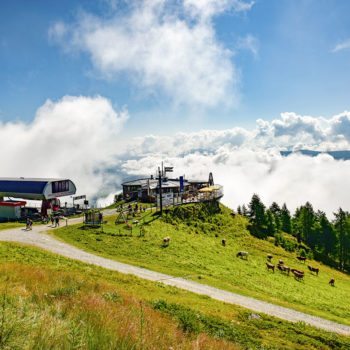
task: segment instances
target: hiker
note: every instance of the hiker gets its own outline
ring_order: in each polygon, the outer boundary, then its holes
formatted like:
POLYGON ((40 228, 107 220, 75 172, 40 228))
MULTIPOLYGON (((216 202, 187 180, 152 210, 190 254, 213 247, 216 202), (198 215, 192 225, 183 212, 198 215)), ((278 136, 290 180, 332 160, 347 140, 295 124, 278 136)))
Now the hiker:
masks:
POLYGON ((100 225, 102 222, 103 218, 103 214, 101 212, 98 214, 98 218, 100 225))
POLYGON ((53 214, 52 216, 51 214, 51 226, 55 225, 54 224, 54 220, 55 222, 54 218, 53 214))
POLYGON ((26 222, 26 230, 29 230, 30 225, 30 221, 29 217, 27 217, 26 222))
POLYGON ((32 230, 33 221, 30 219, 29 220, 29 230, 32 230))
POLYGON ((59 228, 59 217, 58 215, 55 219, 55 227, 57 227, 58 226, 59 228))

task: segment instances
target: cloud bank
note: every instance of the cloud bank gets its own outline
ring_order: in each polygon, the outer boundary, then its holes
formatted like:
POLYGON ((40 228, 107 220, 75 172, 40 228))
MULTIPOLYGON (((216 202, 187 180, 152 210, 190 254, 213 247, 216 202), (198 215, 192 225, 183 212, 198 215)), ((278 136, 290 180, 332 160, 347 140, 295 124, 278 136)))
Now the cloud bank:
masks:
POLYGON ((67 96, 58 101, 48 101, 37 110, 35 117, 30 124, 18 123, 0 123, 0 137, 7 148, 2 157, 1 176, 50 177, 69 177, 76 183, 80 194, 86 193, 91 200, 108 196, 98 204, 110 204, 116 191, 120 190, 120 184, 128 177, 154 174, 161 161, 176 168, 174 175, 184 175, 188 178, 207 179, 209 171, 213 172, 215 181, 223 185, 225 190, 224 203, 233 208, 240 204, 249 202, 253 193, 259 193, 268 206, 273 201, 286 202, 292 210, 308 201, 330 214, 340 206, 350 210, 350 181, 350 160, 336 160, 327 154, 310 157, 297 153, 284 158, 279 151, 305 149, 329 151, 334 150, 350 150, 350 112, 344 112, 330 118, 303 116, 292 113, 283 113, 281 117, 270 121, 258 120, 254 129, 235 128, 224 130, 205 130, 165 136, 149 135, 121 142, 119 135, 128 117, 128 111, 116 111, 109 100, 102 97, 81 97, 67 96))
POLYGON ((350 160, 336 160, 327 154, 311 157, 296 153, 284 158, 280 153, 281 150, 294 150, 305 149, 325 151, 350 149, 350 112, 345 112, 328 119, 321 117, 301 116, 294 113, 283 113, 280 118, 270 121, 258 120, 255 130, 236 128, 225 130, 206 130, 190 133, 179 133, 172 136, 148 136, 136 139, 125 151, 129 159, 121 164, 124 173, 135 175, 143 175, 154 174, 157 166, 163 161, 175 167, 176 176, 185 174, 188 178, 207 179, 208 173, 212 171, 217 182, 224 185, 225 191, 223 202, 233 208, 242 203, 248 203, 253 193, 259 193, 266 204, 270 205, 273 201, 286 202, 292 210, 310 200, 316 208, 326 211, 329 215, 340 206, 346 209, 350 209, 350 199, 347 194, 350 190, 350 160))
POLYGON ((49 36, 52 41, 58 43, 66 52, 83 52, 89 55, 94 69, 108 79, 112 79, 126 73, 136 87, 153 94, 163 94, 176 104, 195 105, 210 107, 221 105, 234 105, 238 100, 237 86, 239 79, 236 67, 232 61, 233 52, 224 46, 217 38, 213 21, 215 17, 226 11, 240 12, 249 11, 254 3, 238 0, 182 0, 178 1, 152 0, 132 1, 127 7, 116 11, 111 9, 112 15, 105 17, 99 17, 86 13, 81 13, 74 24, 59 22, 52 25, 49 31, 49 36))

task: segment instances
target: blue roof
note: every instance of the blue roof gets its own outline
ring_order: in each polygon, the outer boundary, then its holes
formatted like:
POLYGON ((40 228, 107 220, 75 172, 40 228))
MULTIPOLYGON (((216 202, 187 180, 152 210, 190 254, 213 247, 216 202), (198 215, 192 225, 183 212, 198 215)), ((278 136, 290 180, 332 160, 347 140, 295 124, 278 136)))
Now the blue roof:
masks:
POLYGON ((35 181, 31 180, 27 181, 9 180, 1 180, 0 178, 0 193, 2 192, 6 193, 7 192, 13 193, 30 194, 43 194, 44 189, 48 182, 49 181, 35 181))
POLYGON ((38 200, 49 199, 74 194, 76 193, 76 188, 73 182, 66 178, 26 178, 22 177, 16 178, 4 177, 0 177, 0 197, 10 197, 27 199, 38 200))
POLYGON ((7 192, 28 193, 42 194, 47 183, 47 181, 18 181, 0 180, 0 192, 7 192))

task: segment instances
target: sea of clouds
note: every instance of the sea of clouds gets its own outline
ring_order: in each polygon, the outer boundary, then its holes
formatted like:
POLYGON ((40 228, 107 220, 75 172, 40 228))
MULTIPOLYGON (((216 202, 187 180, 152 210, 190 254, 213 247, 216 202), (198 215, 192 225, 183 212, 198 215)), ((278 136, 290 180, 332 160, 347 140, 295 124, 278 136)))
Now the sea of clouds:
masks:
POLYGON ((100 96, 93 97, 67 96, 57 101, 48 101, 38 109, 34 118, 30 123, 10 122, 0 124, 0 137, 7 148, 2 157, 1 176, 23 177, 69 177, 77 184, 78 194, 85 194, 99 205, 110 204, 113 200, 113 194, 120 191, 122 181, 135 176, 148 176, 155 173, 162 160, 166 165, 174 166, 174 176, 184 175, 188 178, 207 179, 209 172, 213 172, 215 182, 223 185, 225 193, 223 202, 234 209, 239 204, 248 203, 253 193, 258 193, 268 206, 272 201, 285 202, 292 209, 308 201, 330 214, 340 206, 346 209, 350 209, 350 160, 336 160, 326 153, 312 158, 295 152, 286 158, 280 155, 281 150, 309 149, 322 151, 350 149, 350 112, 344 112, 331 118, 302 116, 291 113, 283 113, 280 118, 269 121, 258 120, 254 129, 235 128, 224 130, 207 130, 163 136, 147 135, 122 141, 121 134, 129 117, 128 110, 116 111, 109 100, 100 96))

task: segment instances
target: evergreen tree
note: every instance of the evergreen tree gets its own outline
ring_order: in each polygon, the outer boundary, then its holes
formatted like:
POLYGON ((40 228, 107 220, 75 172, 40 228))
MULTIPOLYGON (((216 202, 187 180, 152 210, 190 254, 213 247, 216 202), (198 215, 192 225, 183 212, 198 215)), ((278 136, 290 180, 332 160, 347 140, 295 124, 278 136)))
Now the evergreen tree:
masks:
POLYGON ((273 236, 276 234, 277 230, 277 226, 275 220, 275 216, 271 210, 269 209, 267 210, 266 211, 266 223, 267 235, 272 236, 273 236))
POLYGON ((291 234, 292 232, 292 227, 290 211, 288 209, 285 203, 284 203, 281 209, 280 214, 281 227, 280 229, 285 232, 291 234))
POLYGON ((335 253, 335 251, 337 240, 336 236, 335 231, 332 224, 329 221, 325 213, 321 211, 320 210, 317 214, 317 219, 319 226, 319 250, 324 256, 328 258, 335 253))
POLYGON ((242 215, 242 212, 240 204, 237 208, 237 213, 240 215, 242 215))
POLYGON ((350 269, 350 215, 348 214, 347 213, 346 228, 346 235, 344 239, 344 266, 345 268, 349 273, 350 269))
POLYGON ((316 245, 317 241, 314 228, 315 226, 316 216, 313 209, 312 204, 308 202, 304 205, 297 209, 295 214, 294 219, 293 229, 297 236, 297 239, 299 243, 303 240, 305 242, 313 249, 316 245))
POLYGON ((346 212, 341 209, 343 208, 339 208, 338 212, 334 213, 335 217, 335 219, 334 224, 336 229, 338 241, 338 251, 339 267, 342 271, 344 269, 345 263, 347 259, 347 255, 350 254, 346 251, 347 247, 348 249, 347 244, 349 233, 349 214, 346 212))
POLYGON ((261 202, 260 197, 256 194, 254 194, 249 204, 248 209, 248 216, 250 220, 250 230, 252 234, 260 238, 266 238, 267 236, 266 216, 265 213, 265 205, 261 202))
POLYGON ((277 203, 275 202, 273 202, 270 207, 269 209, 271 212, 273 216, 276 229, 277 230, 281 230, 282 225, 281 216, 281 209, 277 203))
POLYGON ((246 217, 248 216, 248 211, 245 205, 243 203, 242 208, 242 215, 246 217))

